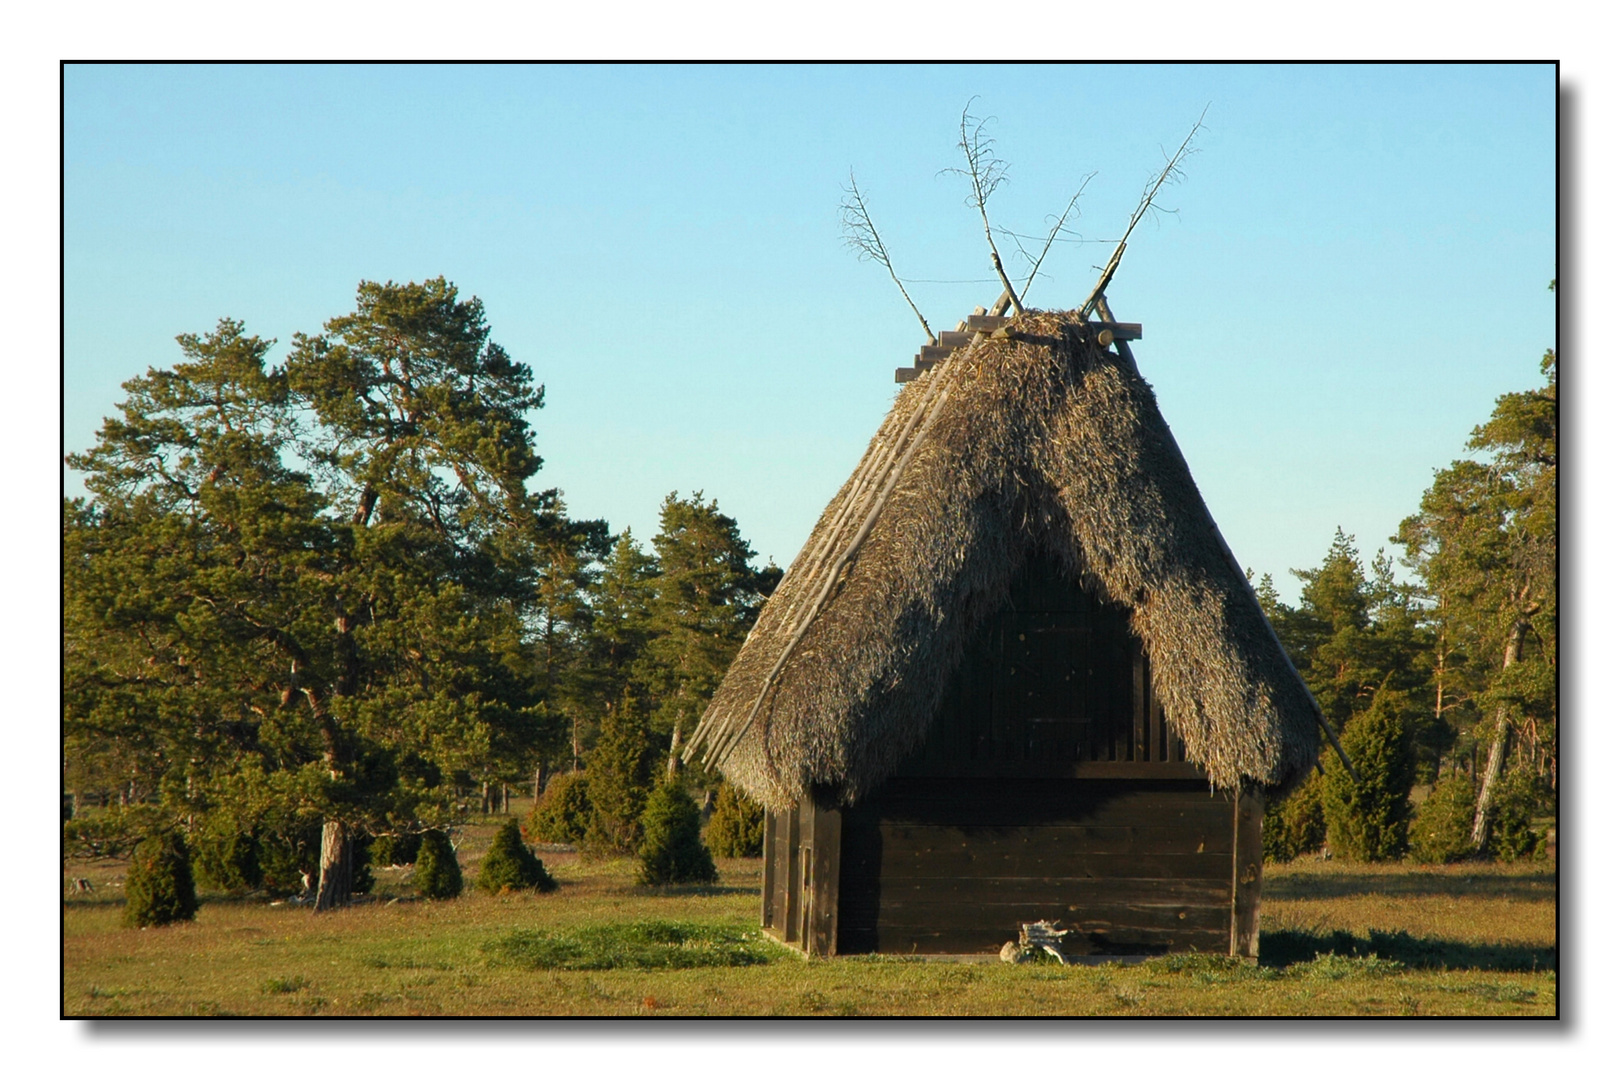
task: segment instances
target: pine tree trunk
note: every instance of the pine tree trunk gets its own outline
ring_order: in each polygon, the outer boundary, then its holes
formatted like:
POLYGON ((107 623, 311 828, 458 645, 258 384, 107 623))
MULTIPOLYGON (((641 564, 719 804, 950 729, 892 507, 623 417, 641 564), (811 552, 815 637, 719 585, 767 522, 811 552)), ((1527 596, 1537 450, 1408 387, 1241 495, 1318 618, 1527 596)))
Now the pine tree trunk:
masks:
POLYGON ((544 765, 537 765, 534 770, 533 785, 533 799, 537 806, 543 792, 544 770, 544 765))
MULTIPOLYGON (((1478 795, 1470 842, 1477 853, 1482 852, 1485 846, 1489 813, 1505 752, 1510 725, 1506 704, 1498 706, 1493 737, 1478 795)), ((1528 624, 1520 618, 1514 625, 1504 652, 1503 671, 1508 670, 1519 661, 1528 624)))
POLYGON ((314 908, 318 912, 348 905, 351 901, 353 881, 353 848, 351 835, 346 825, 339 821, 327 820, 323 825, 322 834, 319 881, 314 908))
POLYGON ((678 718, 673 728, 666 773, 666 780, 671 782, 675 779, 680 751, 681 740, 680 724, 678 718))

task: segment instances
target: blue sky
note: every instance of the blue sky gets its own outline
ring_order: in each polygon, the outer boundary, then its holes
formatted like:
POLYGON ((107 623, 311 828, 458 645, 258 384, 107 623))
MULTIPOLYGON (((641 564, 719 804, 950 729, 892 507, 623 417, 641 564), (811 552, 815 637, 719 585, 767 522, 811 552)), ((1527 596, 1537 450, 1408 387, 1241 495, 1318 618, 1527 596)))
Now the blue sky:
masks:
POLYGON ((1109 297, 1119 318, 1146 324, 1136 356, 1237 559, 1295 594, 1290 568, 1317 565, 1341 525, 1371 555, 1503 393, 1535 385, 1539 356, 1555 339, 1555 74, 1549 66, 1194 66, 622 67, 68 67, 64 103, 64 444, 85 448, 128 377, 178 359, 173 338, 231 316, 283 344, 351 308, 357 281, 446 276, 485 301, 495 340, 533 367, 548 396, 536 422, 545 486, 561 487, 571 511, 650 538, 663 495, 701 489, 734 516, 760 555, 787 564, 893 401, 892 368, 909 362, 921 332, 888 277, 842 245, 839 190, 853 167, 902 276, 934 326, 948 326, 996 294, 979 225, 953 175, 957 117, 975 94, 1011 177, 990 206, 996 224, 1034 234, 1092 172, 1076 228, 1084 241, 1054 252, 1028 299, 1034 307, 1071 307, 1084 297, 1148 178, 1208 106, 1184 181, 1162 200, 1177 211, 1139 226, 1109 297))

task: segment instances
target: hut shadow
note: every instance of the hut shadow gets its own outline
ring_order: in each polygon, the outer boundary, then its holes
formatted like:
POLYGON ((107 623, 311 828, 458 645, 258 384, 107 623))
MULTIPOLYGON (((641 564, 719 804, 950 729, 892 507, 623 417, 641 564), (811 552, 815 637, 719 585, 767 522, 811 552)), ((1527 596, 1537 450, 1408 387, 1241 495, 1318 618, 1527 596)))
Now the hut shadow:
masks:
POLYGON ((1466 969, 1519 972, 1557 970, 1556 947, 1513 944, 1480 944, 1413 936, 1404 931, 1386 932, 1371 930, 1365 937, 1342 931, 1263 930, 1261 935, 1259 964, 1276 969, 1315 959, 1318 955, 1331 953, 1346 957, 1377 957, 1421 969, 1466 969))
POLYGON ((1524 901, 1548 900, 1557 894, 1556 874, 1551 872, 1509 877, 1496 875, 1460 876, 1453 873, 1404 871, 1399 873, 1371 874, 1352 872, 1266 877, 1264 893, 1267 900, 1297 900, 1328 899, 1367 895, 1399 896, 1403 897, 1490 898, 1524 901))

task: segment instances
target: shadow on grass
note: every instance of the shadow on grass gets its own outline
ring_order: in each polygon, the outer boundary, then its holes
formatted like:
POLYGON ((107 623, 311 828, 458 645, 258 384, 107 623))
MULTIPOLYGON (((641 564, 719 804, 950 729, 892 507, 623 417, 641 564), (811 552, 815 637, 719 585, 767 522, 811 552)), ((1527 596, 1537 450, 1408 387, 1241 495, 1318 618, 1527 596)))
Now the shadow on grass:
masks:
POLYGON ((1290 900, 1324 899, 1373 894, 1392 896, 1439 896, 1453 898, 1492 898, 1523 901, 1551 899, 1556 893, 1556 873, 1550 872, 1511 876, 1485 874, 1476 876, 1420 870, 1395 873, 1342 873, 1278 875, 1267 877, 1264 890, 1267 899, 1290 900))
POLYGON ((1320 954, 1334 954, 1345 957, 1376 957, 1397 961, 1411 968, 1440 969, 1473 969, 1495 971, 1542 971, 1557 969, 1556 948, 1513 944, 1475 944, 1412 936, 1404 931, 1386 932, 1371 930, 1365 938, 1345 931, 1316 932, 1293 930, 1276 930, 1261 933, 1259 964, 1277 968, 1312 960, 1320 954))

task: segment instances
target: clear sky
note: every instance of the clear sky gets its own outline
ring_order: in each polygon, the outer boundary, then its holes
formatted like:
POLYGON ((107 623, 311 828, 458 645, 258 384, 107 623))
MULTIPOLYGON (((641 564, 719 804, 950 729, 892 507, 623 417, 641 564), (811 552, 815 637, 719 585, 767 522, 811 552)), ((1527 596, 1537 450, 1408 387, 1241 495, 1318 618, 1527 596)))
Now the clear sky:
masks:
POLYGON ((893 401, 892 368, 910 362, 922 332, 880 267, 858 261, 840 238, 840 187, 854 169, 900 272, 935 328, 996 297, 982 234, 954 167, 958 116, 976 94, 1011 178, 990 205, 995 225, 1037 233, 1090 173, 1074 242, 1053 253, 1028 299, 1032 307, 1072 307, 1085 296, 1147 180, 1208 106, 1183 182, 1162 199, 1178 212, 1141 224, 1109 296, 1117 317, 1146 325, 1135 354, 1237 559, 1296 595, 1289 569, 1319 564, 1337 526, 1356 535, 1365 556, 1382 546, 1503 392, 1530 388, 1555 334, 1556 84, 1552 66, 1210 66, 743 67, 69 66, 64 79, 64 444, 85 448, 131 375, 178 360, 174 337, 231 316, 282 344, 351 309, 358 281, 446 276, 485 302, 494 338, 534 369, 548 400, 536 420, 544 486, 561 488, 570 510, 650 538, 663 495, 700 489, 736 518, 761 557, 787 565, 893 401))

